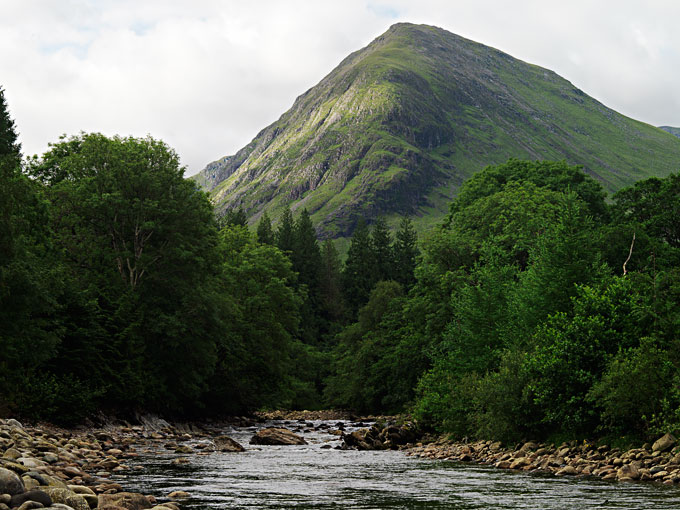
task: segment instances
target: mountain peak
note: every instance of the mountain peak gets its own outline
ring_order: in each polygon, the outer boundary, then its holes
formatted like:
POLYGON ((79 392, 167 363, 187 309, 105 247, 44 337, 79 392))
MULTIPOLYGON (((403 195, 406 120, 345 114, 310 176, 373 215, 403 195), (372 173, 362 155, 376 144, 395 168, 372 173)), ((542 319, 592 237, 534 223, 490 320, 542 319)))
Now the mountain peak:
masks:
POLYGON ((348 236, 359 218, 369 219, 381 216, 412 215, 420 228, 439 220, 462 181, 486 165, 502 163, 511 157, 527 159, 562 159, 580 165, 612 191, 649 175, 665 175, 673 171, 680 156, 680 139, 675 141, 654 127, 629 119, 602 105, 553 72, 516 59, 500 51, 428 25, 397 23, 361 50, 352 53, 315 86, 297 98, 292 107, 237 154, 209 165, 197 180, 209 190, 219 210, 241 205, 254 223, 265 209, 274 219, 284 207, 307 208, 323 237, 348 236))

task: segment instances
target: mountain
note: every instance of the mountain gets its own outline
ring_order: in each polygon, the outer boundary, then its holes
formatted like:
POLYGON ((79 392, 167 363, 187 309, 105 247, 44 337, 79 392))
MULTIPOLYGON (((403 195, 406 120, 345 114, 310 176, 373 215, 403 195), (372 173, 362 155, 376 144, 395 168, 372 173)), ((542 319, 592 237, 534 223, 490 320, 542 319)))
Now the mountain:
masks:
POLYGON ((678 137, 680 137, 680 128, 676 127, 664 126, 660 126, 660 130, 661 129, 665 131, 678 137))
POLYGON ((317 85, 298 97, 291 108, 236 154, 208 165, 196 179, 209 191, 218 210, 242 206, 253 224, 265 209, 276 219, 285 206, 308 209, 322 237, 349 236, 359 218, 371 219, 381 215, 392 221, 398 215, 410 215, 421 229, 441 219, 462 181, 486 165, 505 162, 509 157, 562 160, 583 165, 584 171, 598 179, 610 192, 651 175, 663 176, 679 169, 680 140, 657 128, 628 118, 604 106, 550 70, 520 61, 505 53, 431 26, 399 23, 364 48, 349 55, 317 85))

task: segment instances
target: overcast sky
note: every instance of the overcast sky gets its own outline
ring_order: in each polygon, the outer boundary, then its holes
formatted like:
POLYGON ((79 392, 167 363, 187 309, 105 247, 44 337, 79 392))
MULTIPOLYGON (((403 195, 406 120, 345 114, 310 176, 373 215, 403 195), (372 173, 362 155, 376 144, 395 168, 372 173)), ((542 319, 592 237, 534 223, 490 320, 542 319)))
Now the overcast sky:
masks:
POLYGON ((0 82, 19 131, 25 155, 40 154, 62 134, 76 134, 82 131, 161 138, 177 150, 190 176, 209 162, 237 151, 290 107, 296 97, 317 83, 349 53, 363 47, 397 21, 432 24, 506 52, 525 61, 552 69, 588 94, 625 115, 653 124, 680 126, 680 2, 676 0, 426 0, 411 1, 237 0, 4 0, 0 20, 0 82))

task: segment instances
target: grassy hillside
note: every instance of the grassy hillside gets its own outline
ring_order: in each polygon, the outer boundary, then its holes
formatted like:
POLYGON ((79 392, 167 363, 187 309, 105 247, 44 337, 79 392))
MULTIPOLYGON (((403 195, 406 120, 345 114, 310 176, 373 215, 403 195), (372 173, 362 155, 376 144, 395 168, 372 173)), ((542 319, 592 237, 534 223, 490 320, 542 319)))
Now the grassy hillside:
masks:
POLYGON ((661 129, 678 137, 680 137, 680 128, 668 126, 660 126, 660 130, 661 129))
POLYGON ((608 108, 551 71, 518 60, 502 52, 428 25, 396 24, 364 49, 350 55, 316 86, 304 93, 280 119, 260 132, 253 141, 233 156, 210 164, 197 179, 210 193, 219 210, 241 205, 254 223, 265 209, 275 219, 285 206, 308 208, 323 237, 349 236, 359 218, 411 216, 421 229, 441 219, 462 181, 486 165, 504 162, 510 157, 530 159, 565 159, 572 164, 580 164, 611 192, 649 175, 663 176, 678 169, 680 140, 658 128, 628 118, 608 108))

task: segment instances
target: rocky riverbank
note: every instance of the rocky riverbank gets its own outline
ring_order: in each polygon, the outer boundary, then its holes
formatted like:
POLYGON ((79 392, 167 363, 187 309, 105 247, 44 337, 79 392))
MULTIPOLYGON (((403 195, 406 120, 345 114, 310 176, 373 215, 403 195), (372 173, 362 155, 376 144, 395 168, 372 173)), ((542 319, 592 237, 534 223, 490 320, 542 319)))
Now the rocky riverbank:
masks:
POLYGON ((197 436, 210 436, 194 426, 171 426, 162 420, 144 420, 141 426, 108 426, 99 429, 65 430, 52 427, 25 427, 15 419, 0 420, 0 510, 48 508, 56 510, 119 510, 123 509, 180 510, 177 501, 188 495, 184 493, 174 492, 167 495, 167 501, 159 502, 155 497, 125 491, 123 486, 109 479, 115 474, 143 469, 134 462, 140 451, 155 444, 161 444, 179 451, 195 451, 181 444, 197 436))
POLYGON ((667 434, 651 445, 624 451, 604 445, 597 446, 586 443, 564 443, 559 446, 542 444, 530 441, 511 449, 502 447, 501 442, 483 441, 467 443, 455 442, 442 437, 428 444, 420 444, 409 449, 406 454, 423 458, 478 463, 492 465, 498 468, 531 472, 536 471, 552 473, 558 476, 593 476, 608 480, 627 482, 647 480, 670 485, 680 483, 680 447, 673 436, 667 434))

